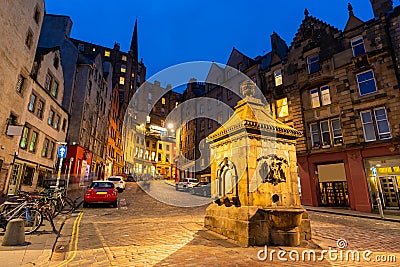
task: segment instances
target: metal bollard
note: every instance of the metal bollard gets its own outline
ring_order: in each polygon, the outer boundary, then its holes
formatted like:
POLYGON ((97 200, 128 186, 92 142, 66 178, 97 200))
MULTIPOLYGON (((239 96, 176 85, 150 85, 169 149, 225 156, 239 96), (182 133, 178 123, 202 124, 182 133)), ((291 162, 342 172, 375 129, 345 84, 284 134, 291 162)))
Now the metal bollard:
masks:
POLYGON ((2 244, 4 246, 10 246, 21 245, 25 243, 24 223, 23 219, 11 219, 7 225, 6 230, 2 244))

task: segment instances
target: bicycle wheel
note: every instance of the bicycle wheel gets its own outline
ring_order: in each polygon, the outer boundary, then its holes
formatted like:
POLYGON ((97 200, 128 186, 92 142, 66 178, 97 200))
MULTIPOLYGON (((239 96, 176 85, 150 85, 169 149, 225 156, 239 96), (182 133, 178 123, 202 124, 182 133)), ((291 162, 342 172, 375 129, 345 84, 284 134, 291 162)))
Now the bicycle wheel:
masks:
POLYGON ((43 221, 43 216, 41 212, 35 208, 30 208, 27 210, 22 210, 18 217, 24 220, 24 228, 25 234, 31 234, 37 230, 41 225, 43 221))
POLYGON ((62 202, 63 203, 62 207, 60 211, 60 213, 65 214, 67 214, 73 211, 75 208, 74 202, 68 197, 63 197, 62 202))

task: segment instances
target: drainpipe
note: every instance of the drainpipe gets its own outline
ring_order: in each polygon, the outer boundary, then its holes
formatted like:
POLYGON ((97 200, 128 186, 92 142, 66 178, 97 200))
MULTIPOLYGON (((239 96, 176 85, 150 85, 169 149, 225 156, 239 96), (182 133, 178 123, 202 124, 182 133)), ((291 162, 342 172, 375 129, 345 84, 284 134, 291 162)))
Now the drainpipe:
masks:
POLYGON ((388 37, 389 41, 389 49, 394 67, 394 70, 397 81, 397 84, 400 85, 400 76, 399 71, 398 64, 395 52, 394 50, 392 37, 390 33, 390 13, 387 17, 382 15, 381 20, 384 24, 385 32, 388 37))

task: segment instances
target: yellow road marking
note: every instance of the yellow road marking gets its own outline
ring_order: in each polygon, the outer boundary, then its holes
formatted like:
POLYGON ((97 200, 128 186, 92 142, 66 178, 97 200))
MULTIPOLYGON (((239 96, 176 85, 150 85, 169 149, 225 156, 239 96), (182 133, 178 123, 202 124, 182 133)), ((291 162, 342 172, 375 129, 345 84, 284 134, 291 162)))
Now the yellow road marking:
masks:
POLYGON ((74 246, 72 255, 69 259, 65 260, 59 264, 52 267, 58 267, 65 266, 75 258, 77 253, 77 249, 79 236, 79 228, 81 220, 83 215, 83 211, 81 211, 75 220, 73 228, 70 242, 69 247, 69 254, 70 254, 72 246, 72 243, 74 246))

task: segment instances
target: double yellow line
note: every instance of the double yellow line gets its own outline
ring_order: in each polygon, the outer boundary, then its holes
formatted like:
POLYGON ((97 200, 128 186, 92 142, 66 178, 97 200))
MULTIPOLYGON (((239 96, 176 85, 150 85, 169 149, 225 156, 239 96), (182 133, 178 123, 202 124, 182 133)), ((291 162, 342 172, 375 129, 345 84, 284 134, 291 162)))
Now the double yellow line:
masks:
POLYGON ((52 267, 58 267, 65 266, 72 261, 76 257, 78 246, 79 232, 79 228, 81 220, 83 215, 83 211, 81 211, 78 215, 74 222, 71 238, 69 245, 69 255, 72 253, 71 257, 70 257, 59 264, 52 267))

